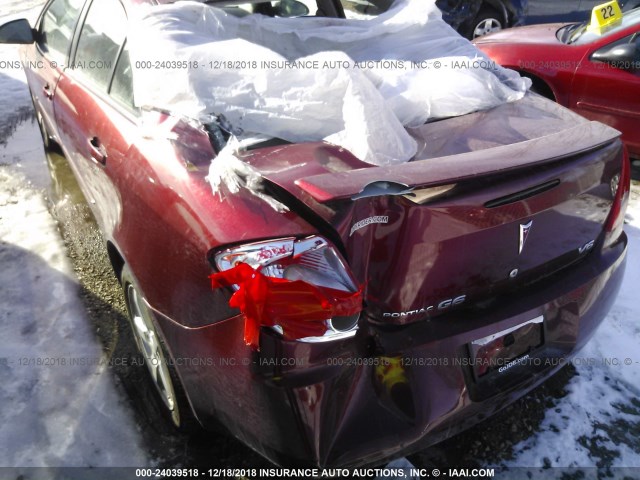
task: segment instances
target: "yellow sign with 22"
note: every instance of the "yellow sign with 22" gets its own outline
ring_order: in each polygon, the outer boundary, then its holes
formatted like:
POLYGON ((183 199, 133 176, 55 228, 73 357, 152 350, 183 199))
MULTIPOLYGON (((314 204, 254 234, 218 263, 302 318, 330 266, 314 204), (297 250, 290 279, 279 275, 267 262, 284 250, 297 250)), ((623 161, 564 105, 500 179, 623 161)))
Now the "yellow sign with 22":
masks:
POLYGON ((613 0, 599 5, 593 8, 590 23, 588 27, 588 30, 601 36, 608 28, 617 24, 622 20, 623 15, 617 0, 613 0))

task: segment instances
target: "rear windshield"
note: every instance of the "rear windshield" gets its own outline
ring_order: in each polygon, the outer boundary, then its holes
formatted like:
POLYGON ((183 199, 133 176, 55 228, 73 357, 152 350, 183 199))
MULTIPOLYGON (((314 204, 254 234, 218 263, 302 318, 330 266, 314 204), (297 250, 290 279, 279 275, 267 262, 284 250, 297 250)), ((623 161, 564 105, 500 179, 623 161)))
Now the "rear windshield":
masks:
MULTIPOLYGON (((241 17, 255 13, 275 17, 293 17, 316 16, 319 10, 316 0, 283 0, 266 2, 258 0, 244 3, 233 0, 206 0, 200 2, 222 9, 235 16, 241 17)), ((177 3, 181 0, 156 0, 158 4, 168 4, 177 3)))
POLYGON ((393 2, 393 0, 341 0, 344 11, 347 18, 355 19, 362 18, 367 18, 381 14, 388 10, 393 2))
MULTIPOLYGON (((220 8, 233 15, 240 17, 255 13, 276 17, 334 16, 341 16, 339 12, 329 7, 333 4, 331 0, 282 0, 266 2, 258 0, 240 3, 236 0, 210 0, 201 2, 220 8)), ((346 18, 353 19, 366 19, 382 14, 390 8, 395 0, 340 0, 346 18)), ((175 3, 175 0, 158 0, 159 4, 175 3)))

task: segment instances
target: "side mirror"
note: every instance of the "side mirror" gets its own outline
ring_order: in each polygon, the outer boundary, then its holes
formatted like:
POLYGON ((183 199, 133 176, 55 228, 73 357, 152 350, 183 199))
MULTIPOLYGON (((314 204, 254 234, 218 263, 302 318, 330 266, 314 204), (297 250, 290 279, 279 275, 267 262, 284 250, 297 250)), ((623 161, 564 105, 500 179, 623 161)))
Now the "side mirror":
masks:
POLYGON ((12 21, 0 26, 0 43, 5 44, 32 44, 35 40, 34 32, 26 18, 12 21))
POLYGON ((275 14, 280 17, 284 17, 288 18, 295 17, 300 17, 308 15, 310 12, 305 4, 296 0, 281 0, 275 10, 275 14))
POLYGON ((593 53, 592 60, 607 63, 616 68, 624 70, 640 70, 640 48, 636 42, 633 42, 602 49, 593 53))

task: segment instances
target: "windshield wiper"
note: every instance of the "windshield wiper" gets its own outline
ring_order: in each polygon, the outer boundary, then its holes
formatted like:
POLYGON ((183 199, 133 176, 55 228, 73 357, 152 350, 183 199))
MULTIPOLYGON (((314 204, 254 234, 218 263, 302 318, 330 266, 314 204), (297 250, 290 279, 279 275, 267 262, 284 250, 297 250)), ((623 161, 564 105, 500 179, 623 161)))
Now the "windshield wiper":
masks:
POLYGON ((574 41, 572 37, 575 35, 577 29, 584 25, 581 23, 575 23, 573 24, 565 25, 559 29, 556 35, 559 41, 565 44, 570 44, 574 41))
POLYGON ((572 25, 568 32, 569 38, 567 44, 572 44, 578 40, 583 34, 587 27, 587 22, 579 24, 572 25))

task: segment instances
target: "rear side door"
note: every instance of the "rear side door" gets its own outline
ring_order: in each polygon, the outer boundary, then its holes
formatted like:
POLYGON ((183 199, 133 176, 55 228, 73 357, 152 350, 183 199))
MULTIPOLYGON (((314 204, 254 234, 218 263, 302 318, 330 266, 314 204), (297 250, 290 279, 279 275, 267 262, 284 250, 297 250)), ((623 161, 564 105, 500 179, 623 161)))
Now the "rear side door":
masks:
POLYGON ((32 67, 25 69, 37 114, 40 115, 47 127, 48 131, 57 137, 57 132, 53 118, 53 99, 55 95, 58 81, 68 61, 74 34, 85 0, 52 0, 46 6, 36 24, 36 43, 27 49, 27 61, 32 67))
POLYGON ((592 59, 593 54, 600 51, 606 51, 615 45, 634 44, 640 52, 640 33, 636 32, 594 47, 580 64, 575 74, 572 91, 571 105, 576 112, 592 120, 596 120, 614 127, 622 132, 622 138, 628 145, 632 153, 640 155, 640 95, 640 68, 632 62, 625 69, 624 66, 616 67, 603 62, 597 62, 592 59))
POLYGON ((114 185, 114 176, 124 162, 136 131, 136 112, 133 104, 131 70, 126 46, 127 20, 125 9, 119 0, 93 0, 82 20, 72 54, 72 61, 59 80, 55 104, 55 117, 59 128, 62 145, 84 193, 103 232, 109 238, 121 216, 121 199, 114 185))

